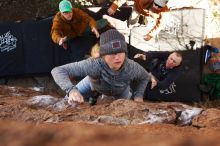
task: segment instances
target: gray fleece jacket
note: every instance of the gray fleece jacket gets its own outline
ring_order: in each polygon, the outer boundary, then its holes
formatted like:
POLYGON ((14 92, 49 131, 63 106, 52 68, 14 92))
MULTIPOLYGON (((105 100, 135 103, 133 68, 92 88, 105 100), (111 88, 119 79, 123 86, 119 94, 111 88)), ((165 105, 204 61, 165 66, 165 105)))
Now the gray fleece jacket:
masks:
POLYGON ((83 60, 79 62, 76 62, 57 67, 54 68, 51 72, 54 79, 56 83, 60 86, 62 90, 64 90, 68 93, 74 86, 70 79, 70 78, 77 77, 82 77, 89 76, 93 87, 95 90, 102 94, 110 96, 118 96, 122 94, 130 85, 131 81, 136 81, 137 84, 136 91, 133 92, 134 97, 143 97, 144 93, 144 91, 148 83, 150 78, 147 71, 141 66, 137 63, 130 59, 126 58, 124 63, 120 70, 117 71, 111 70, 102 58, 98 58, 94 59, 90 58, 89 59, 83 60))

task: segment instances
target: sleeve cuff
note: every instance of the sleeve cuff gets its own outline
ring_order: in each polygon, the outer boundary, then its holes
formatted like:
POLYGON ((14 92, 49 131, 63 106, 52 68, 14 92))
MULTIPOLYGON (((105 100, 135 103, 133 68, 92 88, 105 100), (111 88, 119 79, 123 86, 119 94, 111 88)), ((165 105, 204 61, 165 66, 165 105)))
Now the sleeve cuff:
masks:
POLYGON ((78 90, 79 89, 75 86, 72 86, 72 87, 66 90, 66 93, 69 97, 69 93, 74 89, 78 90))
POLYGON ((114 3, 113 2, 110 8, 114 11, 116 11, 118 9, 118 5, 114 3))

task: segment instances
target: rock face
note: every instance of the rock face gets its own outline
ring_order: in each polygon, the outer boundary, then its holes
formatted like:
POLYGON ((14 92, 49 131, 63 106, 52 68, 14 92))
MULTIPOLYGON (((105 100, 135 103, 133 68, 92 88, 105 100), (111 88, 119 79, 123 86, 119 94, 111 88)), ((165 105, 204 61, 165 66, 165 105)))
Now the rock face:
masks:
POLYGON ((198 127, 202 128, 207 127, 207 128, 214 127, 220 127, 220 110, 218 109, 210 108, 212 109, 209 109, 205 110, 202 114, 193 119, 193 121, 192 125, 198 127))
POLYGON ((66 99, 58 98, 54 96, 48 95, 41 95, 31 96, 30 92, 35 92, 40 94, 42 92, 37 92, 30 89, 13 88, 5 88, 11 97, 7 97, 3 98, 7 104, 3 103, 1 109, 5 112, 0 113, 2 119, 11 119, 26 121, 37 122, 50 122, 73 121, 80 121, 96 123, 114 124, 118 125, 151 124, 156 124, 160 123, 169 124, 186 125, 190 125, 193 118, 200 114, 203 110, 200 108, 192 107, 179 103, 140 103, 129 100, 124 100, 122 99, 104 103, 103 102, 94 106, 90 106, 87 104, 81 104, 69 105, 66 99))
POLYGON ((12 87, 4 86, 0 86, 0 145, 12 145, 16 142, 18 146, 23 145, 43 145, 47 143, 51 145, 62 145, 66 143, 68 145, 80 144, 91 145, 111 145, 115 144, 138 145, 146 145, 146 141, 150 145, 174 145, 178 146, 189 145, 200 145, 212 142, 212 145, 217 144, 220 127, 220 110, 216 109, 205 109, 194 107, 180 103, 147 103, 149 102, 140 103, 129 100, 117 100, 110 102, 101 102, 95 106, 91 106, 86 103, 82 104, 68 105, 67 101, 55 94, 50 94, 44 93, 30 89, 12 87), (64 143, 60 139, 67 139, 64 143), (18 133, 20 137, 16 137, 16 133, 18 133), (120 141, 115 139, 120 137, 120 141), (36 139, 30 141, 26 139, 36 139), (19 133, 23 133, 24 137, 19 133), (134 140, 138 138, 138 142, 134 140), (29 134, 24 134, 28 132, 29 134))

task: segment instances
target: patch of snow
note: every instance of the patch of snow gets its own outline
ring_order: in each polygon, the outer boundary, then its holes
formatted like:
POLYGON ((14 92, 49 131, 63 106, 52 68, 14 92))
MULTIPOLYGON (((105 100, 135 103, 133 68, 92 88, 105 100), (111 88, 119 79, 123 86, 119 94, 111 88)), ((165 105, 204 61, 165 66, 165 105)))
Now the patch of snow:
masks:
POLYGON ((16 90, 16 88, 14 87, 7 87, 13 92, 17 91, 16 90))
POLYGON ((55 104, 58 100, 58 98, 56 98, 50 95, 42 95, 38 96, 35 96, 28 100, 27 102, 29 105, 41 107, 49 107, 47 106, 51 105, 55 104))
POLYGON ((44 87, 30 87, 32 88, 28 88, 35 91, 39 91, 40 92, 44 90, 44 87))
POLYGON ((169 116, 168 111, 164 110, 158 110, 160 111, 153 112, 149 112, 148 116, 147 116, 145 121, 138 123, 141 124, 153 124, 160 123, 164 123, 165 120, 170 121, 168 120, 169 116), (164 114, 165 116, 165 117, 163 116, 164 114))
POLYGON ((53 109, 57 111, 61 111, 66 109, 70 107, 73 108, 78 108, 77 105, 77 103, 73 103, 69 104, 68 101, 69 100, 65 98, 57 102, 53 105, 52 106, 53 109))
POLYGON ((26 94, 17 93, 13 93, 10 95, 15 96, 24 96, 26 94))
POLYGON ((201 108, 193 108, 189 109, 186 109, 182 111, 180 116, 178 118, 178 122, 177 120, 178 124, 183 125, 187 125, 191 124, 193 118, 198 115, 202 113, 201 112, 204 110, 201 108))

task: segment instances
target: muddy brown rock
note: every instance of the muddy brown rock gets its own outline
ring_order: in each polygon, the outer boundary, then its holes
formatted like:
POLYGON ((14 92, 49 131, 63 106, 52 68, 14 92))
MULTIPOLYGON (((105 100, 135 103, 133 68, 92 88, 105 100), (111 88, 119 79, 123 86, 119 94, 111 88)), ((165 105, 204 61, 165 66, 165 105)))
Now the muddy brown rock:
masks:
POLYGON ((0 115, 1 119, 7 119, 23 121, 36 122, 50 122, 55 123, 63 121, 80 121, 97 123, 112 124, 120 125, 139 124, 154 124, 158 123, 171 124, 186 125, 190 125, 193 118, 197 116, 202 112, 201 108, 192 107, 184 104, 178 103, 149 103, 147 102, 143 103, 135 102, 131 100, 118 99, 110 103, 108 102, 91 106, 87 103, 81 104, 76 104, 74 107, 68 104, 66 100, 55 95, 46 95, 43 93, 32 89, 20 88, 4 86, 0 86, 1 90, 1 98, 0 115))
POLYGON ((218 109, 211 108, 206 110, 202 113, 202 114, 197 117, 198 118, 193 119, 193 121, 192 125, 195 126, 203 128, 206 127, 206 128, 215 127, 220 127, 220 110, 218 109))
POLYGON ((95 146, 104 145, 144 145, 153 146, 157 145, 172 146, 208 146, 210 145, 215 146, 219 145, 220 128, 219 121, 219 109, 204 109, 199 113, 191 117, 192 123, 186 126, 179 124, 178 126, 178 119, 182 113, 187 112, 186 116, 192 114, 195 108, 197 112, 199 108, 180 103, 170 103, 166 102, 156 103, 140 103, 129 100, 116 100, 110 103, 104 103, 93 106, 86 104, 80 104, 75 108, 69 107, 57 110, 55 105, 63 100, 60 96, 55 94, 48 96, 44 93, 31 89, 16 87, 0 86, 0 146, 21 146, 30 145, 34 146, 41 145, 55 146, 62 145, 97 145, 95 146), (36 106, 36 100, 30 100, 34 97, 48 97, 53 102, 40 106, 36 106), (34 101, 35 106, 31 106, 27 101, 34 101))

